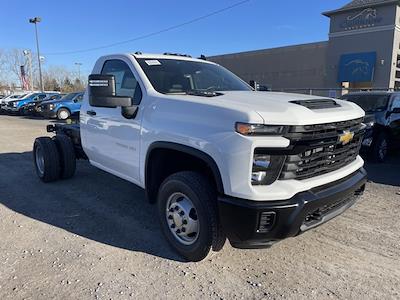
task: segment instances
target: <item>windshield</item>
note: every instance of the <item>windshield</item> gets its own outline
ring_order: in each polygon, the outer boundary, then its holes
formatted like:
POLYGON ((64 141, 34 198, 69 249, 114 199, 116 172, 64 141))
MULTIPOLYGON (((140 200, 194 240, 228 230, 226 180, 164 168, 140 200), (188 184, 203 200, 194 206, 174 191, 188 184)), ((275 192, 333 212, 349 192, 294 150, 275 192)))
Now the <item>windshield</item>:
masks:
POLYGON ((43 101, 43 102, 45 101, 56 100, 61 98, 63 96, 59 94, 55 94, 57 95, 52 95, 45 97, 47 98, 41 99, 36 100, 39 101, 43 101))
POLYGON ((146 75, 155 89, 159 92, 165 94, 190 94, 193 92, 201 92, 210 93, 220 91, 249 91, 252 89, 234 74, 222 67, 214 64, 191 61, 168 59, 147 59, 141 58, 137 60, 146 75))
POLYGON ((378 112, 385 111, 387 108, 390 97, 390 95, 347 95, 342 97, 342 99, 355 103, 361 107, 365 112, 378 112))
POLYGON ((24 96, 18 97, 22 100, 29 98, 31 98, 29 97, 36 95, 33 93, 27 93, 29 94, 25 94, 24 96))
POLYGON ((75 96, 79 94, 80 93, 71 93, 67 94, 58 100, 62 101, 67 100, 72 100, 75 96))
POLYGON ((9 98, 16 99, 23 98, 27 96, 29 94, 24 94, 20 95, 14 95, 9 98))

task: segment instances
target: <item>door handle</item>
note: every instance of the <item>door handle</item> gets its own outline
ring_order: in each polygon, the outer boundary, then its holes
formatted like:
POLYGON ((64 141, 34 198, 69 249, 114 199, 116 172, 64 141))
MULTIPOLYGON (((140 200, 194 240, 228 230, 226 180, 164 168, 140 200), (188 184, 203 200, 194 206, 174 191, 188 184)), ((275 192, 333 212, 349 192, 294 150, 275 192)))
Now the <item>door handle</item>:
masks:
POLYGON ((90 110, 86 112, 87 114, 91 116, 95 116, 96 114, 96 112, 92 110, 90 110))

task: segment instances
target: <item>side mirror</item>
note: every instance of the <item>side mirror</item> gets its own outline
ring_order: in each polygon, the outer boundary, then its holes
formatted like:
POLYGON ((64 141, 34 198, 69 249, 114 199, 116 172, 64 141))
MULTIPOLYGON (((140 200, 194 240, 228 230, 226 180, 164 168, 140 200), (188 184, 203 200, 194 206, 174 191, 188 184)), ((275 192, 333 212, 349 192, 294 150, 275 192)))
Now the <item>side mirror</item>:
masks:
POLYGON ((258 83, 256 81, 252 80, 251 81, 250 79, 249 84, 255 91, 258 91, 258 83))
POLYGON ((121 112, 122 116, 128 119, 132 119, 135 118, 138 110, 138 106, 133 105, 133 98, 129 97, 121 96, 116 96, 116 90, 115 79, 114 75, 109 75, 93 74, 89 76, 88 85, 88 90, 89 102, 91 106, 96 107, 101 107, 112 108, 121 107, 121 112))
POLYGON ((91 106, 98 107, 106 107, 110 108, 123 107, 127 107, 132 106, 132 97, 116 96, 115 79, 114 75, 107 75, 93 74, 89 75, 88 82, 88 90, 89 102, 91 106))
POLYGON ((251 80, 250 79, 249 84, 255 91, 271 91, 271 88, 265 85, 261 85, 261 84, 253 80, 251 80))

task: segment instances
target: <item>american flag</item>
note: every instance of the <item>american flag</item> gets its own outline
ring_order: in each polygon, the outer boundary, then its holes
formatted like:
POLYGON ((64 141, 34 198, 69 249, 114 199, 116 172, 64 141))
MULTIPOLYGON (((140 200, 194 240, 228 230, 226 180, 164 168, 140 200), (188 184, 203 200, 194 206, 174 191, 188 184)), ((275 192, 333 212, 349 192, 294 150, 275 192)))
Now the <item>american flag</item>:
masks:
POLYGON ((29 85, 26 74, 25 69, 25 67, 24 66, 20 66, 21 76, 22 89, 25 90, 29 90, 29 85))

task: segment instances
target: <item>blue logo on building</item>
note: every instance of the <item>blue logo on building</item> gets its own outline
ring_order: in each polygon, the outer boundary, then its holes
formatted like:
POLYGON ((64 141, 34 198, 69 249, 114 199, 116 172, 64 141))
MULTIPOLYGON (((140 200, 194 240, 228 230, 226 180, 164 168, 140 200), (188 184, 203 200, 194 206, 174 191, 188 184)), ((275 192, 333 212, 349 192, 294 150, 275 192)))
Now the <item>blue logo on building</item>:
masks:
POLYGON ((362 53, 346 54, 341 56, 339 67, 338 81, 339 83, 346 82, 369 82, 373 81, 376 61, 377 57, 376 52, 369 52, 367 53, 362 53))

